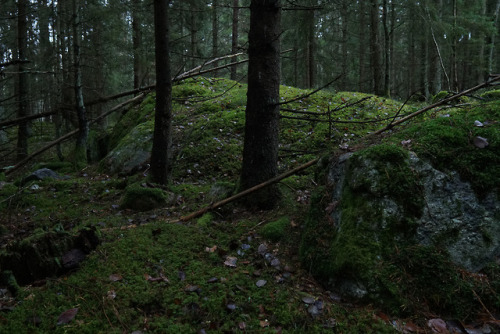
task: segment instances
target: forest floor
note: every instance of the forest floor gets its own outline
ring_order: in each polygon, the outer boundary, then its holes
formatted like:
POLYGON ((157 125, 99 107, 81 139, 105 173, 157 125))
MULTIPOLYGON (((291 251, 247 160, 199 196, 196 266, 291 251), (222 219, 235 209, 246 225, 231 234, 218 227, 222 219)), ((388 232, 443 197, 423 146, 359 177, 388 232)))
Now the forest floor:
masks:
MULTIPOLYGON (((20 183, 21 175, 15 184, 10 180, 0 181, 0 241, 3 251, 17 249, 25 256, 44 263, 47 274, 19 284, 4 270, 0 292, 0 333, 319 333, 429 333, 442 331, 441 315, 429 313, 416 314, 403 318, 393 316, 373 306, 342 299, 335 291, 328 291, 310 275, 307 264, 300 261, 301 232, 307 218, 311 196, 320 194, 317 168, 311 168, 279 182, 284 199, 276 209, 268 211, 250 211, 238 202, 228 204, 198 218, 183 223, 180 218, 213 202, 219 189, 237 184, 241 147, 244 100, 241 92, 218 99, 194 103, 181 97, 193 95, 194 88, 198 95, 218 93, 208 85, 207 92, 200 91, 200 80, 187 84, 177 91, 177 136, 189 136, 180 141, 173 182, 169 188, 175 195, 174 201, 168 205, 144 212, 127 209, 121 205, 128 185, 148 185, 148 170, 125 176, 108 175, 96 164, 75 172, 68 164, 41 163, 31 168, 52 167, 64 178, 20 183), (68 258, 56 254, 85 230, 94 232, 100 243, 75 268, 65 269, 68 258), (45 250, 46 258, 37 253, 41 249, 45 250)), ((310 121, 301 122, 283 119, 280 169, 284 171, 340 147, 349 149, 355 138, 361 138, 377 125, 337 125, 333 131, 329 124, 310 121)), ((359 94, 337 93, 334 99, 314 96, 294 102, 305 110, 330 110, 332 100, 337 106, 367 98, 343 111, 353 121, 398 115, 401 104, 359 94)), ((481 319, 446 319, 448 327, 463 330, 466 323, 478 333, 486 333, 481 319)), ((290 88, 283 98, 296 97, 300 92, 290 88)), ((35 265, 21 257, 19 262, 35 265)))

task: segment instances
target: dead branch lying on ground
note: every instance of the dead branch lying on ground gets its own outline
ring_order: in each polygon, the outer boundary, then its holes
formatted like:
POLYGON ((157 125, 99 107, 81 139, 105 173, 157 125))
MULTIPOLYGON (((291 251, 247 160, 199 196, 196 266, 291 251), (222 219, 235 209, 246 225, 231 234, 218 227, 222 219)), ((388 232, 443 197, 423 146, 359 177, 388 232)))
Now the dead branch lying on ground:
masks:
POLYGON ((253 187, 247 189, 237 194, 208 206, 190 214, 186 216, 181 217, 180 220, 185 222, 202 215, 207 212, 239 199, 249 194, 273 184, 274 184, 290 176, 295 174, 300 171, 308 168, 318 162, 320 158, 317 158, 306 163, 291 170, 253 187))
POLYGON ((485 82, 468 89, 444 99, 437 102, 408 115, 398 120, 395 120, 391 122, 385 127, 377 131, 372 133, 371 135, 377 135, 389 130, 398 125, 403 123, 412 118, 437 107, 448 103, 463 96, 471 93, 485 87, 489 86, 495 82, 500 81, 500 75, 496 75, 491 77, 485 82))
POLYGON ((345 74, 341 74, 323 86, 319 88, 314 90, 311 92, 297 97, 290 100, 285 101, 276 103, 276 105, 282 105, 291 103, 298 100, 306 98, 310 96, 327 87, 342 77, 345 74))
MULTIPOLYGON (((198 217, 210 211, 229 203, 244 197, 256 191, 278 182, 286 178, 312 166, 318 162, 320 158, 316 158, 298 167, 269 180, 264 182, 221 201, 209 205, 186 216, 181 217, 180 220, 185 222, 198 217)), ((500 75, 493 76, 487 81, 472 88, 466 90, 417 111, 395 122, 393 117, 390 117, 392 120, 390 124, 382 129, 375 132, 364 137, 367 138, 371 136, 380 134, 387 130, 408 120, 424 112, 432 109, 436 107, 447 103, 469 93, 488 86, 495 82, 500 81, 500 75)))
MULTIPOLYGON (((24 165, 35 157, 46 151, 52 147, 70 138, 78 133, 79 129, 70 132, 62 136, 51 142, 45 146, 34 152, 29 155, 22 160, 18 162, 15 166, 5 171, 5 175, 9 175, 24 165)), ((126 105, 137 101, 144 98, 145 94, 141 94, 133 98, 121 103, 90 121, 91 124, 95 123, 99 121, 108 115, 120 109, 126 105)))

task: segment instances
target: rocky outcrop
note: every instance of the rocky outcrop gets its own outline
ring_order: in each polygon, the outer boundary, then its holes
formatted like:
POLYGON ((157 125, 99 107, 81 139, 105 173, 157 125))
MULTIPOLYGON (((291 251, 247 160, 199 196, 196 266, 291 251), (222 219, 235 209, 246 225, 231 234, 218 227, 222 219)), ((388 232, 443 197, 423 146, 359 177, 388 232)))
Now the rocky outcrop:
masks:
MULTIPOLYGON (((395 172, 387 168, 385 176, 377 167, 372 157, 357 158, 356 164, 351 163, 351 154, 342 155, 335 164, 331 166, 328 182, 334 188, 332 202, 343 202, 342 194, 347 188, 358 190, 362 187, 371 208, 379 208, 382 212, 380 221, 374 222, 373 237, 377 239, 377 229, 381 232, 395 221, 412 220, 411 234, 407 234, 399 240, 403 244, 415 242, 422 245, 435 245, 446 250, 454 263, 470 271, 478 271, 500 255, 500 203, 494 191, 480 199, 475 193, 468 182, 462 181, 456 172, 446 173, 433 168, 429 163, 420 159, 413 153, 409 151, 407 163, 414 176, 413 182, 418 182, 418 193, 397 194, 406 198, 398 198, 379 192, 384 183, 390 182, 395 172), (405 217, 404 203, 414 202, 416 198, 422 201, 421 213, 411 217, 405 217), (360 183, 368 181, 368 185, 360 183)), ((336 222, 336 229, 342 230, 342 205, 330 214, 336 222)), ((367 219, 361 215, 358 219, 367 219)), ((400 234, 396 231, 395 238, 400 234)), ((366 233, 360 229, 359 233, 366 233)))
POLYGON ((101 168, 112 174, 118 173, 127 174, 131 174, 147 163, 149 160, 151 155, 153 132, 154 128, 152 120, 138 125, 120 141, 118 145, 101 161, 101 168))
MULTIPOLYGON (((381 144, 353 153, 348 153, 334 159, 327 169, 327 197, 324 192, 313 203, 303 235, 300 251, 303 262, 307 264, 312 273, 332 289, 338 291, 345 297, 367 300, 395 308, 416 299, 415 294, 420 294, 422 298, 430 298, 438 290, 446 291, 441 298, 451 298, 460 283, 459 279, 461 271, 471 273, 479 271, 498 260, 500 256, 500 203, 497 189, 478 195, 469 183, 462 180, 458 173, 451 171, 444 172, 435 168, 428 162, 400 145, 392 144, 381 144)), ((456 307, 451 304, 444 306, 436 301, 436 307, 456 307)))

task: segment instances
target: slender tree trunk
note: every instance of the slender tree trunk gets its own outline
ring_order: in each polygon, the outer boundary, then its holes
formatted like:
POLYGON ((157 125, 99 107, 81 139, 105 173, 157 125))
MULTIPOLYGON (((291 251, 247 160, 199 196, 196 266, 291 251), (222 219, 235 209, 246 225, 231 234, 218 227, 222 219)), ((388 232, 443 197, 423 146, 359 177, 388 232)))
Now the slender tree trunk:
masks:
POLYGON ((452 8, 453 12, 453 30, 452 37, 451 58, 451 62, 452 84, 452 88, 455 92, 459 92, 458 79, 458 75, 457 52, 458 42, 457 29, 458 7, 457 0, 453 0, 452 8))
POLYGON ((394 61, 395 57, 394 48, 394 43, 395 37, 394 37, 396 18, 396 10, 395 1, 391 1, 390 12, 390 24, 389 57, 389 69, 390 73, 389 75, 389 79, 392 84, 393 85, 389 84, 389 95, 392 95, 392 87, 397 86, 395 71, 394 61))
MULTIPOLYGON (((241 189, 247 189, 275 177, 278 173, 277 164, 278 158, 279 110, 280 61, 281 0, 252 0, 250 7, 249 58, 247 103, 243 157, 243 163, 241 177, 241 189)), ((250 206, 256 206, 262 208, 271 208, 276 205, 280 197, 277 186, 271 186, 250 197, 246 203, 250 206)))
POLYGON ((360 23, 359 30, 359 62, 358 87, 359 91, 363 92, 367 92, 366 85, 366 67, 365 63, 366 59, 366 51, 365 53, 367 42, 365 37, 366 35, 366 29, 367 25, 366 20, 366 1, 359 1, 359 25, 360 23))
POLYGON ((491 41, 489 50, 488 69, 488 74, 492 74, 495 61, 495 56, 494 58, 495 52, 495 37, 498 32, 498 21, 500 10, 500 0, 497 0, 497 1, 494 14, 494 26, 495 30, 491 35, 491 41))
POLYGON ((306 50, 307 68, 306 79, 307 77, 306 88, 312 88, 315 86, 316 76, 315 45, 315 10, 307 10, 306 13, 307 35, 307 46, 306 50))
MULTIPOLYGON (((233 0, 233 5, 232 28, 232 54, 234 54, 238 53, 238 49, 239 27, 239 0, 233 0)), ((231 72, 230 76, 231 80, 237 80, 237 66, 235 65, 231 67, 231 72)), ((236 57, 235 61, 239 60, 236 57)))
POLYGON ((383 0, 383 7, 382 18, 384 34, 384 53, 385 57, 384 62, 385 66, 384 77, 384 95, 390 97, 391 88, 390 87, 390 66, 391 62, 390 45, 390 35, 388 23, 388 19, 387 0, 383 0))
MULTIPOLYGON (((219 44, 218 37, 219 24, 218 15, 218 0, 213 0, 212 3, 212 56, 215 60, 219 55, 218 48, 218 42, 219 44)), ((217 77, 218 76, 218 72, 217 71, 213 71, 213 77, 217 77)), ((218 62, 214 62, 212 67, 218 67, 218 62)))
POLYGON ((81 34, 80 30, 79 5, 78 0, 73 0, 73 39, 74 73, 74 85, 76 109, 77 114, 79 131, 76 142, 75 157, 75 162, 78 167, 81 167, 80 164, 87 164, 87 141, 89 130, 89 125, 87 119, 83 96, 81 62, 80 38, 81 34))
POLYGON ((341 41, 342 39, 341 46, 341 67, 344 74, 341 79, 341 86, 343 90, 348 90, 347 86, 348 84, 348 63, 347 65, 348 59, 348 19, 348 6, 347 1, 343 1, 340 8, 341 22, 341 41))
POLYGON ((171 174, 171 159, 172 133, 171 129, 172 115, 172 88, 170 62, 169 33, 168 12, 168 0, 154 0, 154 7, 155 45, 156 72, 156 105, 153 144, 151 158, 151 168, 152 178, 154 182, 165 185, 169 182, 171 174))
POLYGON ((140 19, 139 12, 141 4, 141 0, 132 0, 132 31, 133 53, 133 65, 134 85, 134 89, 140 88, 142 85, 142 78, 143 74, 142 63, 142 34, 141 27, 142 23, 140 19))
POLYGON ((378 30, 379 22, 379 9, 378 0, 370 0, 370 61, 372 73, 373 92, 378 95, 384 95, 384 88, 382 85, 382 79, 380 55, 380 35, 378 30))
MULTIPOLYGON (((476 82, 479 83, 483 82, 487 76, 486 58, 485 53, 486 48, 486 44, 488 36, 485 36, 480 42, 479 53, 478 58, 479 56, 479 68, 476 70, 477 76, 476 82)), ((486 17, 487 9, 487 0, 482 0, 481 5, 481 15, 482 17, 486 17)))
MULTIPOLYGON (((28 0, 19 0, 17 6, 18 10, 17 25, 17 37, 18 59, 23 61, 27 59, 27 24, 28 0)), ((28 101, 28 88, 27 75, 25 71, 25 66, 23 62, 19 62, 18 66, 17 89, 18 96, 17 103, 18 110, 16 115, 19 117, 27 116, 29 112, 28 101)), ((22 160, 28 155, 28 122, 23 122, 18 126, 17 149, 17 162, 22 160)))
POLYGON ((194 0, 190 0, 190 9, 191 7, 190 14, 190 48, 191 64, 191 68, 194 68, 196 66, 197 46, 197 29, 196 10, 196 6, 194 0))

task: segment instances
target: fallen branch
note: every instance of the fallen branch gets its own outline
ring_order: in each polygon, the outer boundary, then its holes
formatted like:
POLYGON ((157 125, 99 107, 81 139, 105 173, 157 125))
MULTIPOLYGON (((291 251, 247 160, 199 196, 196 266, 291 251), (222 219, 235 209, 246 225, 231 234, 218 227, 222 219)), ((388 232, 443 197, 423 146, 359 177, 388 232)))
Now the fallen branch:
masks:
POLYGON ((318 162, 320 158, 317 158, 306 163, 291 170, 253 187, 247 189, 237 194, 225 199, 215 203, 209 205, 201 209, 186 216, 182 216, 179 220, 185 222, 200 216, 210 211, 229 203, 246 196, 252 193, 282 180, 301 171, 310 167, 318 162))
POLYGON ((41 113, 40 113, 27 116, 5 121, 0 122, 0 128, 18 124, 21 123, 34 119, 42 118, 43 117, 50 116, 57 113, 60 110, 55 110, 47 112, 41 113))
POLYGON ((297 97, 290 100, 285 101, 274 104, 277 105, 281 105, 288 104, 295 101, 305 98, 309 97, 310 96, 327 87, 342 77, 345 74, 341 74, 334 79, 323 86, 311 92, 297 97))
MULTIPOLYGON (((11 168, 5 171, 5 175, 9 175, 24 165, 35 157, 41 154, 49 149, 54 146, 70 138, 78 133, 80 129, 75 129, 77 130, 72 131, 53 141, 48 144, 40 149, 32 153, 11 168)), ((102 119, 111 113, 121 108, 126 105, 134 102, 144 97, 144 94, 141 94, 114 107, 108 111, 100 115, 94 119, 90 121, 91 124, 95 123, 102 119)))
POLYGON ((408 115, 408 116, 402 118, 396 121, 392 122, 385 127, 377 131, 370 134, 371 136, 380 134, 384 132, 393 128, 393 127, 405 122, 410 119, 423 113, 430 110, 454 100, 460 97, 471 93, 472 92, 488 86, 492 84, 493 82, 500 81, 500 75, 496 75, 487 81, 483 83, 461 92, 450 97, 444 99, 428 106, 408 115))

